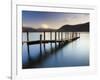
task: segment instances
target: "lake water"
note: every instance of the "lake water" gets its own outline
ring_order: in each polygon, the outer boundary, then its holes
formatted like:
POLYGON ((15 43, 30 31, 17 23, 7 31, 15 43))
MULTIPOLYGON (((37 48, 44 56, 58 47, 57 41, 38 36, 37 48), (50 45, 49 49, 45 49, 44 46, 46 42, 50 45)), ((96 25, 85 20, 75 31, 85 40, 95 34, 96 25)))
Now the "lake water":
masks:
MULTIPOLYGON (((29 68, 44 68, 59 67, 67 67, 82 66, 89 66, 89 33, 87 32, 81 32, 80 34, 80 38, 63 46, 59 48, 57 43, 56 47, 55 44, 56 43, 52 43, 42 44, 42 51, 40 54, 40 44, 32 45, 28 45, 25 43, 23 44, 22 49, 22 64, 24 69, 29 68)), ((31 33, 33 32, 29 33, 29 40, 32 41, 39 40, 40 38, 40 34, 44 34, 42 33, 31 33)), ((25 33, 22 34, 22 39, 23 41, 27 41, 27 34, 25 33)), ((46 40, 49 40, 50 38, 50 34, 48 33, 46 33, 46 40)), ((52 39, 56 38, 55 37, 53 32, 53 37, 52 39)), ((68 38, 69 38, 68 34, 67 37, 68 38)))

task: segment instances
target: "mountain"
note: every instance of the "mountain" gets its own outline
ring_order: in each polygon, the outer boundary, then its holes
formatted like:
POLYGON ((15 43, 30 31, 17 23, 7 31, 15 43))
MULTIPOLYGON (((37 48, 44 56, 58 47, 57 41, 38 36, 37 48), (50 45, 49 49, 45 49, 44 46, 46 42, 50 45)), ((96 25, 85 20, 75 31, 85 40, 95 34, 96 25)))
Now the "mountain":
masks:
POLYGON ((86 22, 88 23, 74 25, 65 25, 60 28, 56 30, 57 29, 53 29, 47 28, 49 29, 40 28, 36 29, 28 27, 22 27, 22 31, 25 32, 45 32, 43 31, 48 32, 55 31, 68 32, 89 32, 89 22, 86 22))
POLYGON ((86 22, 88 23, 74 25, 65 25, 58 29, 58 31, 71 32, 89 32, 89 22, 86 22))
POLYGON ((28 27, 22 27, 22 32, 45 32, 43 31, 47 32, 56 31, 55 29, 49 29, 51 28, 46 29, 40 28, 36 29, 28 27))
POLYGON ((39 28, 35 30, 39 31, 37 32, 43 32, 43 31, 47 32, 56 31, 55 29, 47 28, 49 29, 39 28))
POLYGON ((37 30, 33 28, 27 27, 22 27, 22 32, 36 32, 37 30))

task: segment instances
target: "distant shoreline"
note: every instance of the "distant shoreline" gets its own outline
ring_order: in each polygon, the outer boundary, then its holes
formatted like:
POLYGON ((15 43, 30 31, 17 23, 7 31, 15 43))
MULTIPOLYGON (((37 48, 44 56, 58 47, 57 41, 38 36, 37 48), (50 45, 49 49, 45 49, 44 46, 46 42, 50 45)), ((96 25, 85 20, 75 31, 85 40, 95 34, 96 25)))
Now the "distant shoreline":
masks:
POLYGON ((65 25, 63 26, 58 29, 53 29, 47 28, 49 29, 38 28, 38 29, 26 27, 22 27, 22 32, 89 32, 89 25, 90 23, 88 21, 87 23, 74 25, 65 25))

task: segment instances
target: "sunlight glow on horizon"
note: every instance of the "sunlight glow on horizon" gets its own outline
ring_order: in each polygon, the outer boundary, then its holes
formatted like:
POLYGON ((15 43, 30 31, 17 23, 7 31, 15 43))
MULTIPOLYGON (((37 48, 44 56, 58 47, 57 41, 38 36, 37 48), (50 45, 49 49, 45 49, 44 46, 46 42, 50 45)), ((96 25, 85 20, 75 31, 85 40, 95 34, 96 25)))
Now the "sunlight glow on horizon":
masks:
POLYGON ((48 29, 50 27, 46 24, 42 24, 41 27, 41 28, 48 29))

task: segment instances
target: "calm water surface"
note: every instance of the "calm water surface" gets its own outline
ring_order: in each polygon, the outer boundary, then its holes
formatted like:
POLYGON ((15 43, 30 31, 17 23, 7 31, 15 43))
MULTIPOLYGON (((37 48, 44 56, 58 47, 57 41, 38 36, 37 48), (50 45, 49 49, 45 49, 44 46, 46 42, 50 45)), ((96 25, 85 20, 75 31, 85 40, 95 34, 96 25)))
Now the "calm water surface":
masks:
MULTIPOLYGON (((25 44, 27 43, 23 44, 22 51, 22 60, 23 68, 41 68, 56 67, 66 67, 81 66, 89 66, 89 33, 87 32, 81 32, 80 34, 80 38, 72 42, 67 44, 62 47, 58 48, 59 47, 54 45, 56 44, 55 43, 42 44, 42 53, 40 53, 40 46, 39 44, 33 45, 29 45, 25 44), (56 48, 56 49, 55 51, 55 46, 56 48)), ((35 40, 39 40, 39 35, 44 33, 29 33, 29 40, 31 41, 35 40)), ((23 35, 22 40, 24 41, 28 40, 27 39, 26 33, 21 34, 23 35)), ((50 38, 50 37, 49 33, 46 33, 46 40, 49 40, 50 38)), ((53 34, 53 40, 55 37, 53 32, 53 34)), ((57 44, 58 45, 58 42, 57 44)))

